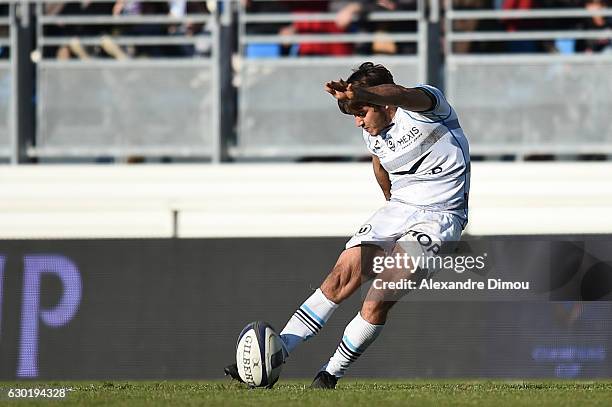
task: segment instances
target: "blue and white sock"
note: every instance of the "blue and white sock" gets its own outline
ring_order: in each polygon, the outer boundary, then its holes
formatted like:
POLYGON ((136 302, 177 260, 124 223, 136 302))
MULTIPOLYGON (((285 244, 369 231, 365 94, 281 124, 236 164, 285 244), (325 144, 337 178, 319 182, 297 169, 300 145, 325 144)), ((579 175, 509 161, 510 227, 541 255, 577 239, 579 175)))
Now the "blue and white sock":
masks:
POLYGON ((352 363, 356 361, 367 348, 377 337, 385 325, 375 325, 370 323, 363 319, 359 313, 356 317, 349 323, 345 329, 343 337, 335 352, 326 365, 322 369, 339 378, 343 376, 345 372, 352 363))
POLYGON ((286 349, 290 354, 296 346, 314 336, 320 331, 332 314, 338 305, 327 298, 318 288, 296 311, 287 323, 280 335, 286 345, 286 349))

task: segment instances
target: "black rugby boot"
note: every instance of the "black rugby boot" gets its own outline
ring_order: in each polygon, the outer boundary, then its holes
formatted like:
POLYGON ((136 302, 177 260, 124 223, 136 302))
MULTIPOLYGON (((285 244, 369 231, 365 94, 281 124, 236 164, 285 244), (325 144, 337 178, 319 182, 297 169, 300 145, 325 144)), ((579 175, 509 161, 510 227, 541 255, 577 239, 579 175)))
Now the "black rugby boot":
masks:
POLYGON ((240 382, 244 383, 244 382, 241 378, 238 372, 237 364, 235 363, 229 365, 224 368, 224 372, 226 376, 230 376, 231 378, 240 382))
POLYGON ((326 371, 320 371, 316 376, 311 384, 310 388, 315 389, 335 389, 336 385, 338 381, 338 378, 331 374, 326 371))

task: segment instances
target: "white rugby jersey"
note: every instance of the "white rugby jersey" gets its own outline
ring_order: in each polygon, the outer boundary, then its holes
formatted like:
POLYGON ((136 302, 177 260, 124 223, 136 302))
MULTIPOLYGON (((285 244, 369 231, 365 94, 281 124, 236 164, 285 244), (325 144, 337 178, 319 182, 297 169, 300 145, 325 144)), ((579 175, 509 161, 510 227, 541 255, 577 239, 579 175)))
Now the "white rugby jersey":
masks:
POLYGON ((371 153, 379 157, 382 166, 389 174, 391 185, 391 200, 400 202, 430 210, 452 212, 462 218, 464 227, 467 222, 468 212, 468 199, 470 180, 470 162, 468 142, 460 126, 456 113, 446 100, 442 92, 433 86, 420 85, 416 87, 423 89, 436 99, 435 106, 429 111, 417 113, 398 108, 391 125, 378 136, 373 136, 364 130, 363 135, 367 147, 371 153))

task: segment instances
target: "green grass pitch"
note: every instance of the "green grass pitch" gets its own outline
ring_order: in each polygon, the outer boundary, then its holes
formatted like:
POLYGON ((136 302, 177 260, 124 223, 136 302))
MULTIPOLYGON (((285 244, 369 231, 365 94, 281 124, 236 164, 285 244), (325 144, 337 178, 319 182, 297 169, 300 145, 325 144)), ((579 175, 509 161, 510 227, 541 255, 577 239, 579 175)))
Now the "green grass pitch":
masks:
POLYGON ((311 390, 306 387, 311 382, 292 380, 279 382, 273 390, 257 389, 249 390, 239 383, 226 381, 165 381, 161 382, 127 381, 105 382, 0 382, 1 389, 0 404, 17 406, 36 405, 87 406, 91 405, 150 406, 186 405, 191 406, 328 406, 332 407, 385 406, 555 406, 612 406, 612 381, 532 381, 444 380, 352 380, 348 378, 340 382, 337 390, 311 390), (65 399, 54 400, 38 398, 9 399, 7 393, 10 388, 70 388, 65 399))

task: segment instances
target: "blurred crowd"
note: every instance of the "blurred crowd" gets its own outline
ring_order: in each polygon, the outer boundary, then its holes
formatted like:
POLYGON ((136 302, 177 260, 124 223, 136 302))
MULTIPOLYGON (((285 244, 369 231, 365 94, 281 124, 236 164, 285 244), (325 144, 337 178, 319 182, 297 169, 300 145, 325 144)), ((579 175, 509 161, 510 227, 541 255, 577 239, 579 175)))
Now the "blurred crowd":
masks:
POLYGON ((386 35, 392 33, 417 33, 416 21, 369 21, 368 16, 371 12, 382 11, 408 11, 413 12, 417 10, 417 0, 325 0, 260 2, 252 0, 242 0, 247 12, 254 13, 270 13, 274 12, 295 13, 320 13, 331 12, 335 14, 333 21, 298 21, 291 24, 260 24, 247 27, 247 34, 270 34, 277 33, 283 36, 294 34, 325 34, 366 33, 375 35, 375 39, 370 42, 356 43, 335 42, 329 43, 313 43, 291 44, 287 42, 277 45, 277 50, 270 46, 251 45, 247 51, 247 55, 257 56, 267 52, 266 56, 283 55, 315 56, 322 55, 385 54, 408 54, 416 52, 416 48, 414 42, 395 42, 386 35))
MULTIPOLYGON (((46 57, 54 56, 60 59, 99 57, 113 57, 119 59, 131 57, 177 57, 192 56, 209 53, 209 47, 198 47, 197 41, 174 45, 161 44, 129 46, 120 46, 113 39, 118 36, 152 36, 157 37, 172 36, 195 37, 206 32, 205 24, 189 22, 188 18, 184 23, 169 23, 165 22, 105 25, 81 24, 68 24, 46 25, 44 35, 49 37, 58 36, 73 38, 68 44, 44 50, 46 57), (101 37, 100 44, 95 46, 85 46, 80 42, 79 37, 101 37)), ((76 2, 58 2, 45 4, 43 13, 48 16, 74 16, 78 17, 97 16, 166 16, 178 18, 194 15, 202 16, 210 13, 209 7, 216 2, 204 1, 170 0, 166 2, 127 0, 119 0, 101 3, 84 0, 76 2)))
MULTIPOLYGON (((272 34, 353 33, 365 32, 375 34, 375 39, 369 43, 360 44, 338 43, 308 43, 293 45, 281 44, 277 52, 268 45, 264 46, 254 45, 247 50, 247 54, 268 56, 293 54, 303 56, 314 55, 389 54, 410 54, 417 50, 414 42, 404 43, 395 41, 385 34, 396 33, 415 33, 417 28, 415 21, 368 21, 368 14, 378 11, 417 11, 417 0, 321 0, 264 2, 253 0, 242 0, 248 12, 283 12, 294 13, 335 12, 335 20, 326 22, 310 21, 297 22, 287 25, 272 24, 256 26, 246 32, 251 34, 262 33, 272 34)), ((612 19, 601 16, 579 18, 499 19, 470 19, 454 20, 452 30, 456 32, 504 31, 509 32, 525 31, 592 30, 612 28, 612 19)), ((540 52, 559 52, 563 53, 612 51, 612 44, 609 38, 590 40, 565 39, 556 41, 487 41, 455 42, 452 50, 456 53, 519 52, 523 53, 540 52)), ((608 0, 452 0, 454 10, 509 10, 582 8, 588 10, 601 10, 608 7, 608 0)), ((446 1, 440 1, 441 17, 444 22, 446 1)))
MULTIPOLYGON (((334 55, 411 54, 416 52, 416 42, 395 41, 391 34, 417 32, 417 21, 405 20, 371 21, 370 14, 378 11, 395 12, 416 12, 418 0, 283 0, 273 1, 239 0, 246 13, 333 13, 334 19, 311 19, 293 22, 265 22, 246 24, 246 34, 280 34, 279 43, 249 43, 244 50, 247 57, 308 56, 334 55), (311 42, 297 43, 289 37, 295 34, 340 34, 363 33, 374 35, 368 42, 311 42)), ((187 18, 178 23, 158 22, 131 24, 46 24, 44 35, 50 37, 58 36, 72 38, 64 45, 45 48, 45 57, 61 59, 99 57, 127 58, 132 57, 169 57, 206 55, 211 49, 205 45, 199 46, 197 41, 180 44, 150 45, 132 45, 118 44, 114 39, 118 36, 179 36, 183 39, 208 34, 209 28, 203 23, 190 23, 187 18), (79 37, 100 37, 100 43, 94 46, 81 44, 79 37)), ((224 5, 220 0, 205 1, 169 0, 165 2, 153 1, 119 0, 103 3, 81 0, 81 1, 45 4, 43 12, 49 16, 170 16, 179 18, 191 15, 205 15, 224 5)), ((455 19, 452 25, 453 32, 522 31, 601 30, 612 27, 612 18, 603 16, 584 17, 497 19, 455 19)), ((605 37, 601 39, 518 40, 512 41, 469 41, 453 42, 453 53, 541 53, 612 52, 612 41, 605 37)), ((453 0, 454 10, 509 10, 579 8, 590 10, 607 9, 609 0, 453 0)), ((441 1, 441 18, 444 23, 445 1, 441 1)), ((235 12, 234 24, 240 15, 235 12)))
MULTIPOLYGON (((548 18, 529 18, 486 20, 462 20, 454 21, 454 30, 458 32, 493 31, 519 32, 524 31, 569 31, 600 30, 612 27, 612 19, 599 16, 592 17, 548 18)), ((612 51, 612 44, 609 38, 589 40, 568 38, 557 40, 527 40, 499 42, 475 42, 455 43, 453 51, 459 53, 507 52, 512 53, 531 53, 536 52, 559 53, 592 52, 612 51)), ((453 8, 459 10, 489 9, 506 10, 557 9, 571 9, 602 10, 608 7, 608 0, 453 0, 453 8)))

